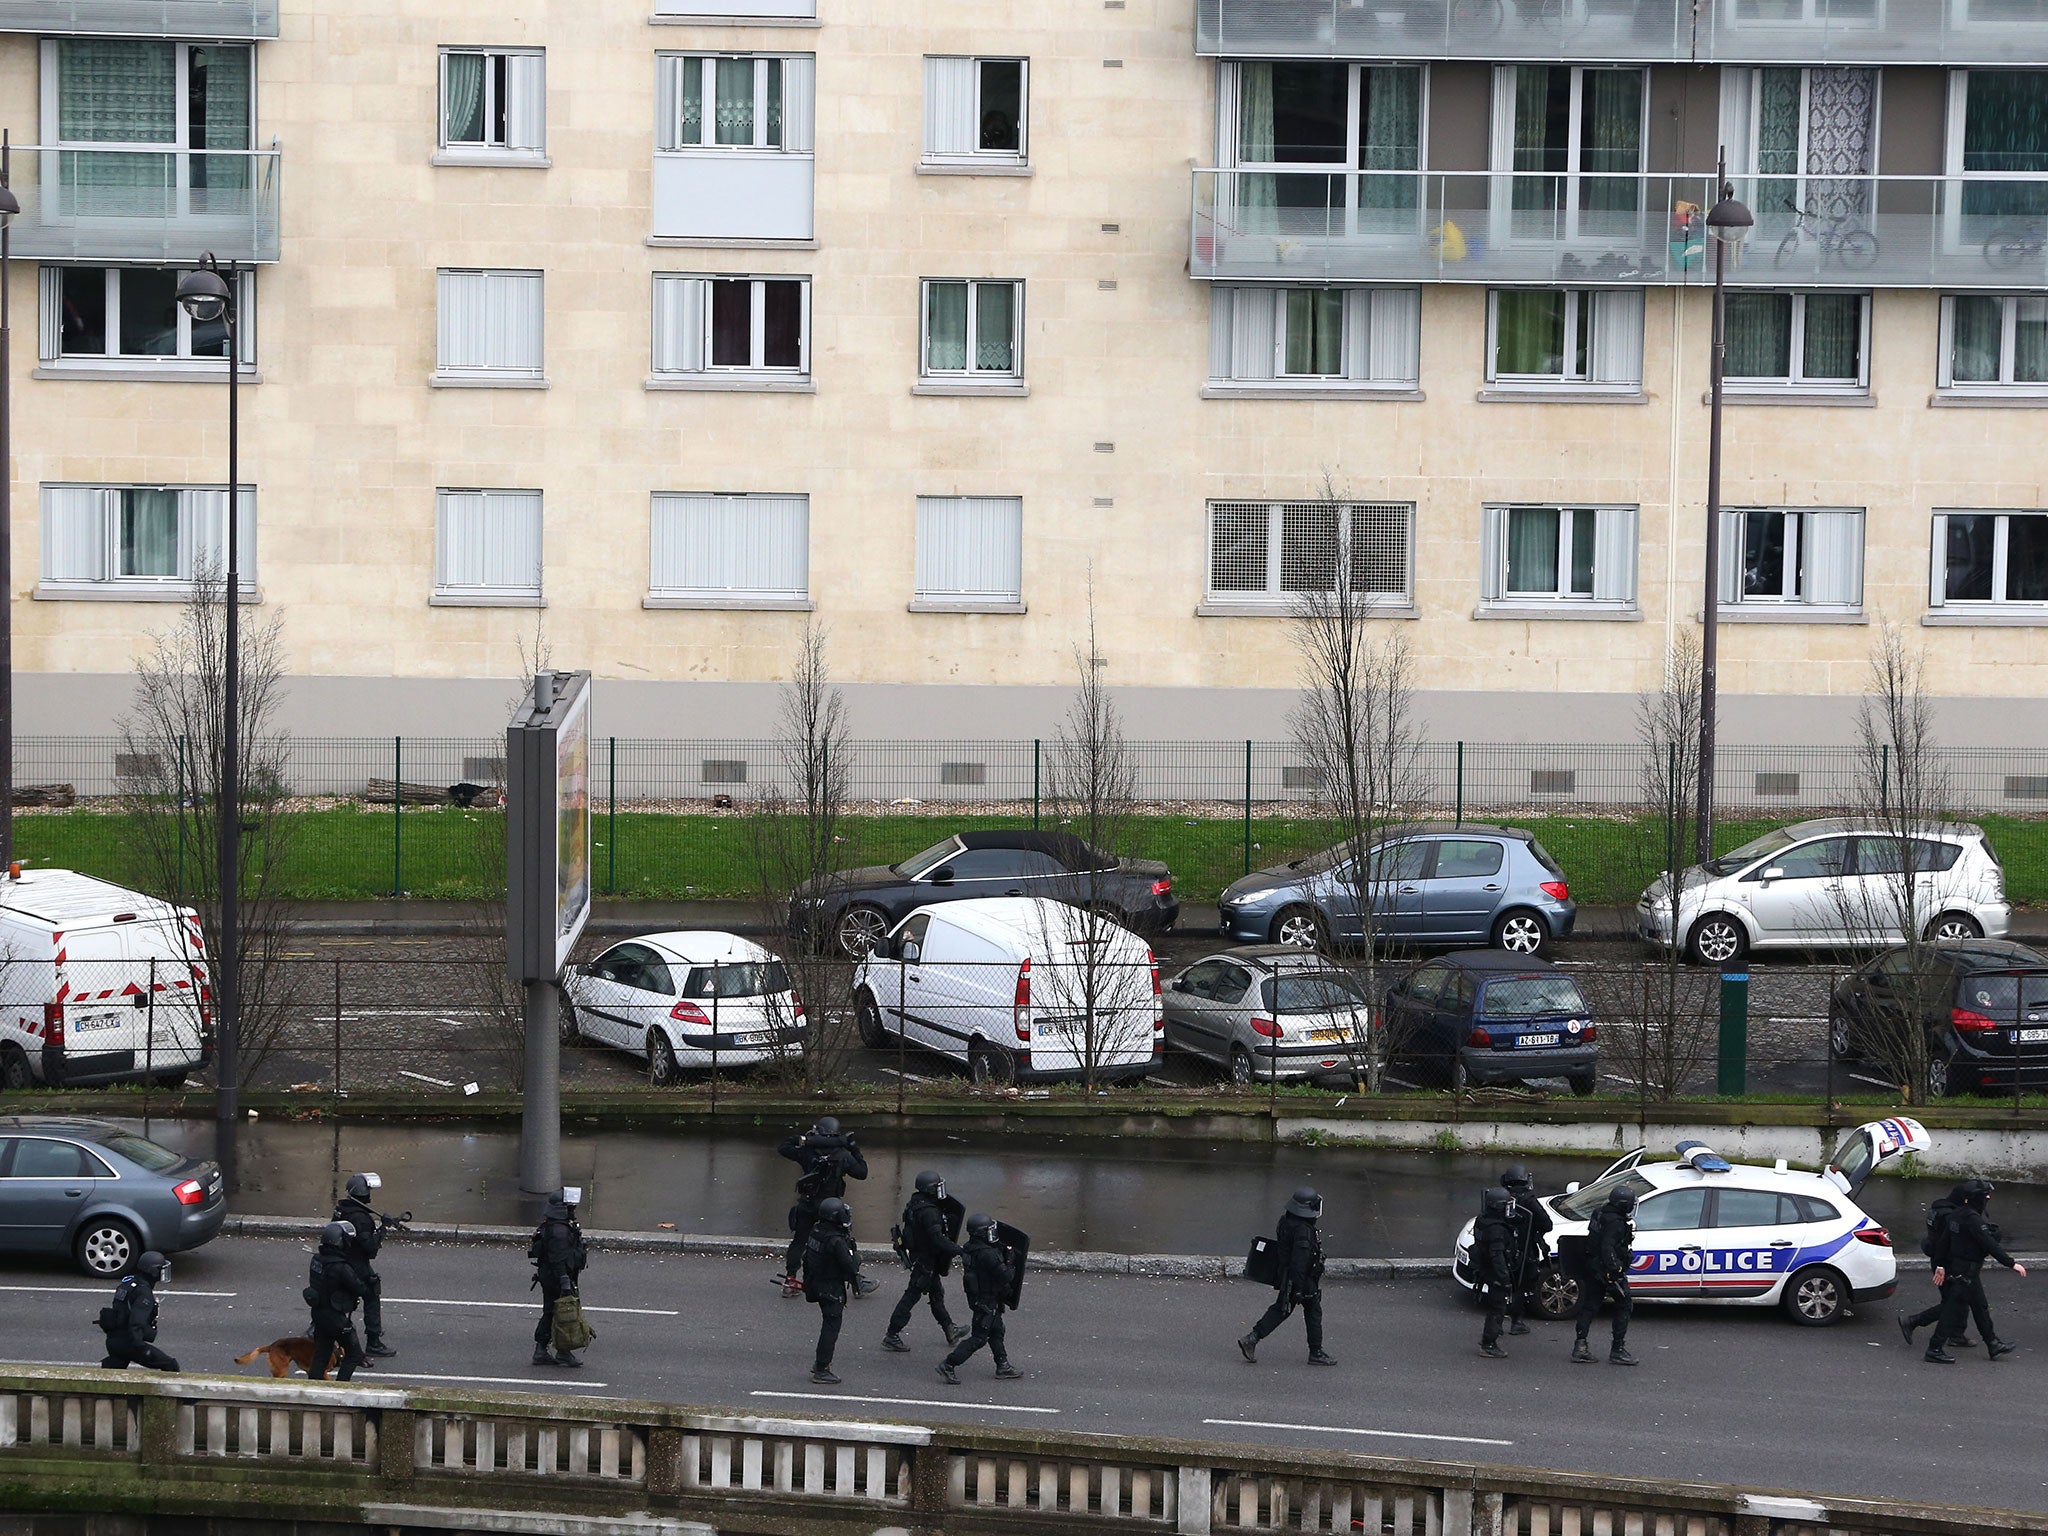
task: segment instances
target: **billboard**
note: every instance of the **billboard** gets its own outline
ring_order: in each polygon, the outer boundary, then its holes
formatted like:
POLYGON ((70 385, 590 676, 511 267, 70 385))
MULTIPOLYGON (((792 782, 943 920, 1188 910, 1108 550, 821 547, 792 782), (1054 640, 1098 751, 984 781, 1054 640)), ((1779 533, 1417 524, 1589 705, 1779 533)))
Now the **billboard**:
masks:
POLYGON ((591 781, 589 673, 540 673, 507 731, 507 960, 509 977, 521 981, 557 979, 590 914, 592 898, 591 781))

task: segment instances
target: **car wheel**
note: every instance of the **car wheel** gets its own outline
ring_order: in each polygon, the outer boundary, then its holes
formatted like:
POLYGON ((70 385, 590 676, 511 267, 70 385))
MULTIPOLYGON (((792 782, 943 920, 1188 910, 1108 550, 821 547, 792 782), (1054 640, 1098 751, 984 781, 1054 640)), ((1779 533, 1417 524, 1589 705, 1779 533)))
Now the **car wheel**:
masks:
POLYGON ((1007 1085, 1014 1080, 1014 1063, 1008 1052, 985 1041, 977 1040, 970 1045, 968 1055, 969 1078, 978 1085, 1007 1085))
POLYGON ((25 1054, 17 1047, 10 1046, 0 1051, 0 1087, 10 1092, 23 1091, 33 1088, 35 1081, 33 1071, 25 1054))
POLYGON ((1597 1077, 1593 1071, 1569 1076, 1567 1080, 1571 1091, 1575 1097, 1587 1097, 1593 1094, 1597 1085, 1597 1077))
POLYGON ((1518 908, 1503 914, 1494 924, 1491 937, 1492 947, 1511 953, 1533 955, 1540 954, 1548 941, 1547 927, 1540 915, 1528 909, 1518 908))
POLYGON ((1926 1072, 1926 1083, 1928 1098, 1933 1099, 1945 1098, 1958 1091, 1958 1085, 1954 1079, 1949 1058, 1943 1054, 1937 1052, 1929 1056, 1926 1072))
POLYGON ((584 1038, 579 1015, 573 1002, 564 994, 560 1001, 558 1017, 558 1029, 560 1041, 563 1045, 573 1046, 582 1043, 584 1038))
POLYGON ((1976 939, 1983 937, 1983 930, 1980 924, 1967 914, 1950 912, 1942 914, 1928 924, 1925 933, 1926 940, 1933 942, 1976 939))
POLYGON ((878 940, 886 934, 889 925, 887 914, 879 907, 866 903, 856 903, 844 909, 837 920, 834 930, 835 942, 842 953, 856 960, 864 958, 878 940))
POLYGON ((83 1227, 75 1242, 75 1256, 82 1270, 88 1275, 101 1278, 111 1278, 125 1273, 140 1255, 141 1246, 135 1229, 126 1222, 115 1218, 95 1218, 83 1227))
POLYGON ((1251 1085, 1254 1077, 1254 1063, 1249 1053, 1241 1046, 1233 1046, 1231 1053, 1228 1071, 1231 1082, 1239 1087, 1251 1085))
POLYGON ((1577 1277, 1567 1274, 1555 1263, 1546 1263, 1537 1274, 1533 1290, 1534 1310, 1541 1319, 1558 1322, 1573 1315, 1578 1307, 1580 1283, 1577 1277))
POLYGON ((1469 1073, 1464 1057, 1459 1053, 1452 1056, 1448 1067, 1447 1078, 1450 1091, 1456 1094, 1463 1094, 1471 1085, 1469 1073))
POLYGON ((1783 1304, 1791 1320, 1803 1326, 1827 1326, 1839 1321, 1848 1309, 1849 1293, 1846 1283, 1838 1272, 1823 1266, 1810 1266, 1794 1273, 1787 1282, 1783 1304))
POLYGON ((1829 1025, 1829 1047, 1834 1058, 1841 1062, 1854 1062, 1861 1058, 1849 1019, 1845 1014, 1837 1011, 1832 1014, 1829 1025))
POLYGON ((673 1047, 664 1032, 657 1029, 650 1032, 648 1047, 649 1074, 652 1085, 656 1087, 669 1087, 676 1083, 680 1075, 680 1070, 673 1047))
POLYGON ((861 1043, 868 1048, 880 1048, 886 1045, 887 1039, 879 1006, 872 993, 864 989, 856 995, 854 1005, 856 1025, 861 1043))
POLYGON ((1739 963, 1746 954, 1748 943, 1746 931, 1738 920, 1724 913, 1714 913, 1701 918, 1693 925, 1687 940, 1688 954, 1693 963, 1710 966, 1721 966, 1739 963))
POLYGON ((1270 932, 1271 942, 1304 949, 1317 949, 1323 946, 1325 931, 1321 918, 1314 908, 1304 905, 1292 905, 1282 909, 1274 918, 1270 932))

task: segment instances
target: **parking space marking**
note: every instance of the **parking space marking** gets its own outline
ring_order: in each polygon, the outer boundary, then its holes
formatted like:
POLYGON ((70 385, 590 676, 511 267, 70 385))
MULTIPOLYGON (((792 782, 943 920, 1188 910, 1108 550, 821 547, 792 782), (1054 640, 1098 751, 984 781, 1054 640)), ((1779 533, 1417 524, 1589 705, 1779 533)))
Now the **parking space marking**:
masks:
POLYGON ((883 1066, 876 1069, 888 1075, 897 1076, 908 1082, 916 1082, 920 1083, 932 1081, 929 1078, 905 1071, 900 1071, 894 1068, 883 1066))
MULTIPOLYGON (((109 1293, 105 1286, 41 1286, 0 1285, 0 1292, 39 1294, 72 1294, 105 1296, 109 1293)), ((163 1293, 168 1296, 226 1299, 234 1299, 239 1293, 187 1289, 166 1285, 163 1293)))
POLYGON ((1390 1431, 1349 1427, 1279 1422, 1251 1421, 1211 1418, 1200 1421, 1206 1426, 1235 1427, 1338 1434, 1435 1442, 1503 1447, 1511 1446, 1516 1442, 1505 1439, 1390 1431))
MULTIPOLYGON (((457 1306, 522 1310, 531 1311, 538 1303, 479 1300, 442 1297, 422 1298, 387 1296, 384 1300, 392 1304, 457 1306)), ((678 1310, 586 1306, 581 1309, 589 1313, 675 1317, 681 1315, 678 1310)))
POLYGON ((1864 1074, 1851 1072, 1845 1075, 1855 1081, 1881 1088, 1896 1089, 1899 1085, 1895 1082, 1890 1082, 1872 1077, 1864 1074))
POLYGON ((755 1397, 798 1400, 818 1403, 847 1402, 901 1406, 938 1407, 960 1407, 1045 1415, 1057 1415, 1064 1411, 1059 1409, 995 1403, 962 1399, 917 1399, 816 1392, 811 1393, 780 1391, 754 1390, 749 1395, 755 1397))

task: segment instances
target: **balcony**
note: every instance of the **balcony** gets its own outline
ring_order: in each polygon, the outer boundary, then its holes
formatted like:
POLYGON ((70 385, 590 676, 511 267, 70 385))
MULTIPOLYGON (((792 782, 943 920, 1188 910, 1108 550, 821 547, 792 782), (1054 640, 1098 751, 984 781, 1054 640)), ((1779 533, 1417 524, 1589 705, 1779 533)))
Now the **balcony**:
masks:
MULTIPOLYGON (((1190 271, 1195 278, 1233 282, 1535 284, 1669 286, 1712 284, 1700 210, 1712 205, 1712 176, 1667 174, 1626 176, 1405 172, 1330 173, 1197 170, 1194 174, 1190 271)), ((1756 215, 1756 230, 1728 268, 1729 283, 1749 287, 2008 289, 2048 286, 2048 175, 2024 179, 1875 177, 1735 178, 1735 191, 1756 215), (1795 217, 1792 202, 1814 215, 1795 217)))
POLYGON ((2039 0, 1697 0, 1629 0, 1197 0, 1196 51, 1202 55, 1396 60, 1467 59, 1491 62, 1554 61, 1738 63, 2019 65, 2048 63, 2048 16, 2039 0))
POLYGON ((276 38, 279 34, 279 0, 0 0, 0 32, 24 32, 48 35, 116 35, 132 37, 209 40, 276 38))
POLYGON ((693 150, 678 152, 656 151, 653 179, 653 235, 658 240, 767 240, 808 241, 814 237, 813 210, 814 156, 809 153, 763 152, 749 149, 693 150))
POLYGON ((11 251, 17 257, 70 261, 191 263, 210 250, 222 260, 272 264, 279 259, 280 155, 276 150, 184 152, 105 147, 15 148, 11 185, 23 209, 11 224, 11 251))

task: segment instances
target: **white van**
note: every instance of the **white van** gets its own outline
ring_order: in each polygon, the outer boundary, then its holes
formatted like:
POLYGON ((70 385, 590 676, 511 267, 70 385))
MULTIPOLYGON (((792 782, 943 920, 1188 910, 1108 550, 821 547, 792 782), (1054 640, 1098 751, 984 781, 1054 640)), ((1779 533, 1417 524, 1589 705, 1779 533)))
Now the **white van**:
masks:
POLYGON ((40 1083, 54 1086, 151 1079, 173 1086, 209 1061, 210 974, 197 912, 73 871, 45 869, 0 877, 0 1087, 17 1091, 40 1083))
POLYGON ((1156 956, 1141 937, 1105 918, 1043 896, 966 899, 917 908, 864 957, 855 975, 855 1011, 864 1044, 883 1047, 899 1039, 964 1062, 975 1082, 1082 1078, 1092 1058, 1097 1081, 1142 1077, 1162 1061, 1164 1017, 1156 956))

